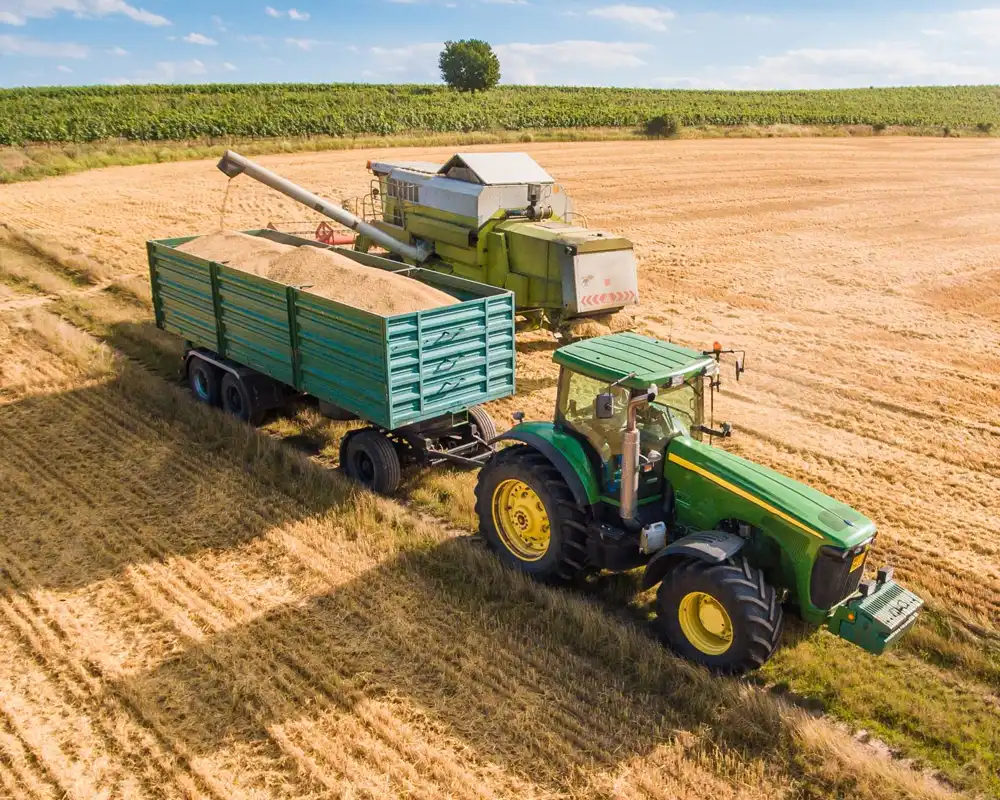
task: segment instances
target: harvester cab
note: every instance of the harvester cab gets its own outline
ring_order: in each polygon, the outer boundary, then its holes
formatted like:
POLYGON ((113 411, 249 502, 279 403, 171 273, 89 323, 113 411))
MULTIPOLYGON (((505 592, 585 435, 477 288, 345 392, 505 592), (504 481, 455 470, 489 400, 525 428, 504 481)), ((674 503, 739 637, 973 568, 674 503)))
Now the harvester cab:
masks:
POLYGON ((666 643, 686 657, 719 671, 739 673, 761 666, 775 651, 782 631, 783 606, 876 654, 895 643, 914 623, 923 601, 893 581, 891 571, 880 570, 877 583, 860 582, 876 532, 874 523, 855 510, 803 484, 711 445, 711 438, 732 432, 726 423, 717 431, 705 421, 706 401, 718 389, 721 347, 699 352, 648 337, 627 333, 587 339, 557 349, 553 359, 561 366, 555 419, 551 422, 520 422, 500 438, 514 445, 498 451, 482 468, 477 487, 477 509, 483 538, 505 563, 543 580, 571 579, 587 571, 644 569, 643 588, 657 587, 657 625, 666 643))

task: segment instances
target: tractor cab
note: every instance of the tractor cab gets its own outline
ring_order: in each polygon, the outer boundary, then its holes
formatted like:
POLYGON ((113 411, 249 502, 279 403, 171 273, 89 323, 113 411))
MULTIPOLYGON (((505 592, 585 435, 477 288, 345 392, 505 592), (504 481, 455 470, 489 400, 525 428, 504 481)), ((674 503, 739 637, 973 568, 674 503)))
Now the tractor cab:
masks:
POLYGON ((634 410, 634 425, 638 434, 639 466, 638 503, 648 502, 663 493, 663 471, 655 466, 665 455, 670 441, 679 436, 702 440, 705 430, 705 397, 718 373, 718 364, 714 356, 632 333, 624 333, 576 342, 555 351, 554 360, 561 366, 556 413, 556 426, 584 440, 601 484, 602 500, 616 503, 620 494, 630 405, 634 410))

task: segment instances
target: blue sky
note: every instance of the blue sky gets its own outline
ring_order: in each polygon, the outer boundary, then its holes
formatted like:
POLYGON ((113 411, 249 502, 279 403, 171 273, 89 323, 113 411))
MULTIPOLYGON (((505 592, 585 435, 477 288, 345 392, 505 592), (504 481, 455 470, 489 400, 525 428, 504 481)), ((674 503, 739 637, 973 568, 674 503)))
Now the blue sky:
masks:
POLYGON ((227 0, 0 0, 0 86, 156 82, 256 82, 299 81, 436 82, 436 57, 444 40, 472 37, 487 39, 498 49, 505 83, 525 83, 697 88, 808 88, 880 85, 1000 83, 1000 8, 961 2, 863 2, 855 0, 832 2, 675 2, 669 4, 580 0, 301 0, 264 2, 227 0))

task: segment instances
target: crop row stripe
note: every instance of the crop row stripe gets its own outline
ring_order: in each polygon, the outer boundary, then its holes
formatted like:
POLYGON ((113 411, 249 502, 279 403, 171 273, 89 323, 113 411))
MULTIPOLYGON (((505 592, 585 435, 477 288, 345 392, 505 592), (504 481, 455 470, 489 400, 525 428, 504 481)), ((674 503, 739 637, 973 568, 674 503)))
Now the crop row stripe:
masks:
POLYGON ((810 534, 819 538, 824 539, 823 535, 757 497, 734 485, 714 474, 670 452, 668 457, 670 461, 675 463, 682 467, 700 475, 729 491, 741 497, 775 515, 810 534))

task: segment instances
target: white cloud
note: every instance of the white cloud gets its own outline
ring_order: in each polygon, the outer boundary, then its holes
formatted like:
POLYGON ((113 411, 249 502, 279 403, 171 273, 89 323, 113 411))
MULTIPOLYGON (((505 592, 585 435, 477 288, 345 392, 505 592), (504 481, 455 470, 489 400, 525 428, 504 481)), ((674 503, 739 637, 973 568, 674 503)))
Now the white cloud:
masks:
POLYGON ((116 78, 107 82, 117 85, 142 84, 147 83, 169 83, 181 81, 185 81, 205 75, 207 71, 205 64, 198 59, 184 61, 157 61, 152 69, 137 71, 133 77, 127 78, 116 78))
POLYGON ((15 25, 25 25, 30 18, 49 18, 60 12, 69 12, 78 17, 103 17, 116 14, 121 14, 137 22, 153 26, 163 26, 171 24, 165 17, 131 5, 123 0, 0 0, 0 23, 15 25))
POLYGON ((237 39, 242 42, 259 45, 260 46, 266 48, 269 38, 261 35, 247 35, 241 34, 236 36, 237 39))
POLYGON ((229 62, 224 62, 222 66, 224 70, 231 72, 237 71, 237 67, 233 64, 229 62))
POLYGON ((67 74, 72 74, 74 70, 64 65, 57 65, 57 70, 62 73, 67 74))
POLYGON ((508 5, 519 5, 524 6, 529 5, 528 0, 483 0, 481 1, 487 4, 508 5))
POLYGON ((646 63, 639 55, 651 49, 651 45, 638 43, 567 40, 545 44, 516 43, 500 45, 495 48, 501 62, 501 70, 504 81, 510 83, 536 84, 545 79, 554 71, 559 71, 564 83, 574 83, 570 70, 559 68, 589 68, 604 71, 642 66, 646 63))
POLYGON ((324 44, 324 42, 320 40, 304 38, 287 37, 284 41, 286 44, 297 48, 307 52, 311 50, 318 45, 324 44))
POLYGON ((214 46, 218 44, 217 41, 201 34, 196 32, 193 32, 183 37, 183 41, 192 44, 207 46, 214 46))
POLYGON ((956 12, 945 16, 946 31, 951 30, 963 36, 983 41, 989 44, 1000 44, 1000 8, 986 8, 982 9, 956 12))
POLYGON ((218 31, 225 33, 228 31, 227 25, 221 17, 217 15, 210 16, 211 21, 218 31))
POLYGON ((438 57, 444 46, 442 42, 427 42, 394 48, 388 48, 377 46, 369 48, 369 53, 373 56, 371 63, 375 69, 366 71, 364 77, 377 78, 393 77, 408 81, 434 80, 439 78, 438 57))
POLYGON ((980 62, 966 63, 953 59, 936 57, 915 44, 904 42, 878 42, 865 47, 820 49, 810 48, 790 50, 778 56, 760 56, 754 64, 723 70, 708 70, 694 77, 666 78, 656 81, 659 85, 691 88, 764 89, 858 88, 873 85, 884 86, 926 84, 984 83, 1000 80, 1000 69, 993 69, 980 62))
POLYGON ((293 21, 308 21, 311 17, 310 12, 300 11, 294 8, 290 8, 286 11, 269 6, 265 6, 265 14, 276 19, 286 17, 293 21))
POLYGON ((675 18, 674 12, 666 9, 644 6, 620 4, 595 8, 588 11, 588 15, 639 27, 644 29, 662 32, 667 30, 667 23, 675 18))
POLYGON ((128 55, 128 51, 123 48, 119 46, 117 46, 108 50, 107 49, 107 54, 122 57, 128 55))
POLYGON ((89 54, 89 48, 83 45, 72 43, 44 42, 20 36, 0 35, 0 55, 51 58, 86 59, 89 54))

